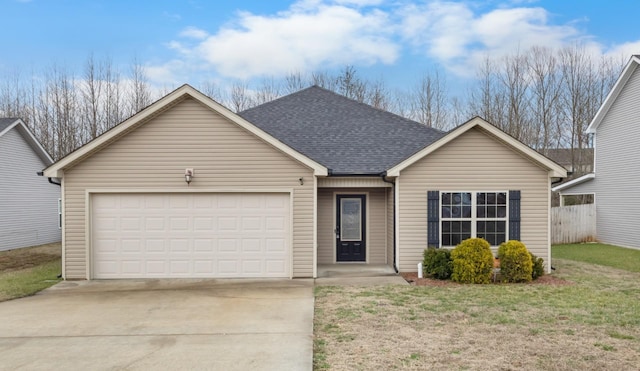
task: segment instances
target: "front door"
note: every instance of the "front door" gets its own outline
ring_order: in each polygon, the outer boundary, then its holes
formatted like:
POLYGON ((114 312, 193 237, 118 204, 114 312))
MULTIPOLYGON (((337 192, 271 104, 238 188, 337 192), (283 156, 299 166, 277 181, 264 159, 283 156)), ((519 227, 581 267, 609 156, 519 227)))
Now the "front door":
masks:
POLYGON ((336 240, 337 253, 336 256, 338 262, 366 262, 366 232, 365 228, 366 224, 365 195, 337 195, 336 240))

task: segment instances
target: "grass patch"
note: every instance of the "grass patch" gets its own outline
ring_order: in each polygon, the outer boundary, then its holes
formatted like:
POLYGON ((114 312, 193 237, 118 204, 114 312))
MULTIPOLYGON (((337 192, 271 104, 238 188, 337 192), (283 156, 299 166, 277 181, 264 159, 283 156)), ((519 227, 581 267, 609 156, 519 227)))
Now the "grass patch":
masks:
POLYGON ((4 301, 32 295, 57 283, 61 280, 57 278, 61 270, 61 263, 59 260, 47 262, 32 268, 10 271, 6 271, 0 272, 0 301, 4 301))
POLYGON ((616 268, 632 272, 640 272, 640 250, 629 249, 605 244, 595 243, 585 243, 583 244, 576 244, 554 245, 552 248, 552 258, 567 259, 616 268))
POLYGON ((55 284, 61 280, 56 277, 61 273, 61 247, 60 243, 54 243, 37 246, 17 249, 0 252, 0 301, 4 301, 32 295, 55 284))
POLYGON ((504 284, 500 285, 462 285, 439 287, 394 286, 360 287, 349 286, 316 288, 315 338, 322 340, 322 366, 317 369, 359 369, 635 369, 640 362, 640 288, 637 283, 640 279, 640 252, 603 245, 554 246, 554 275, 574 283, 569 285, 504 284), (587 261, 583 247, 607 258, 587 261), (604 246, 605 253, 601 255, 597 246, 604 246), (615 267, 610 269, 603 261, 615 267))

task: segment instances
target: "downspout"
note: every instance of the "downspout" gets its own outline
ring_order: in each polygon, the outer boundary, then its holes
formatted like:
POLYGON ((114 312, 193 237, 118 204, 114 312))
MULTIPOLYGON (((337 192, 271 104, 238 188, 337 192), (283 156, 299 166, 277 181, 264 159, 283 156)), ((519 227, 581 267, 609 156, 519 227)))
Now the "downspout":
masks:
MULTIPOLYGON (((60 186, 61 186, 61 183, 56 182, 51 179, 53 179, 52 177, 48 177, 48 179, 49 183, 54 184, 60 186)), ((38 177, 39 176, 43 176, 44 175, 43 172, 37 172, 38 177)))
MULTIPOLYGON (((53 181, 51 177, 48 177, 49 184, 50 183, 56 185, 61 186, 61 183, 60 183, 53 181)), ((41 172, 37 172, 38 177, 39 176, 43 176, 44 175, 42 171, 41 172)), ((60 273, 57 277, 58 279, 62 278, 62 273, 60 273)))
POLYGON ((396 204, 395 195, 395 181, 387 180, 386 175, 386 171, 379 174, 383 182, 388 183, 392 185, 392 189, 393 205, 392 203, 393 211, 393 225, 394 229, 393 238, 393 267, 396 273, 399 273, 399 269, 396 265, 396 238, 395 227, 396 223, 395 202, 396 204))

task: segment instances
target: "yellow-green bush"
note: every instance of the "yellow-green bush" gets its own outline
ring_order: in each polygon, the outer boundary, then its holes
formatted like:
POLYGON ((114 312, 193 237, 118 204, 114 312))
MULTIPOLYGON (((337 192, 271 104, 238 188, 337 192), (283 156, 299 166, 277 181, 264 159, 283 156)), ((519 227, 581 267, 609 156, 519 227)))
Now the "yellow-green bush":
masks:
POLYGON ((452 250, 451 257, 453 261, 453 272, 451 277, 453 281, 464 283, 479 283, 484 284, 490 282, 492 276, 493 262, 493 255, 491 251, 489 243, 485 240, 480 238, 470 238, 463 241, 452 250))
POLYGON ((535 280, 545 274, 544 265, 544 261, 542 258, 538 257, 530 252, 528 253, 530 254, 532 261, 532 279, 535 280))
POLYGON ((510 240, 500 244, 498 251, 498 257, 500 260, 500 275, 503 282, 529 282, 532 280, 533 266, 531 256, 525 245, 521 242, 516 240, 510 240))

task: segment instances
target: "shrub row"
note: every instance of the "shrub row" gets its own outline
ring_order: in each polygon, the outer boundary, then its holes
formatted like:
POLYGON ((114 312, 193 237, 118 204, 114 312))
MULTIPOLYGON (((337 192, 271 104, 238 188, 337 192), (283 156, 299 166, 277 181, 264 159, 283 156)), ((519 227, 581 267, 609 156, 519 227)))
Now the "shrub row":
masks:
MULTIPOLYGON (((444 249, 438 249, 431 247, 425 250, 423 256, 423 273, 428 277, 444 280, 450 279, 462 283, 489 283, 493 275, 494 258, 488 242, 480 238, 470 238, 462 242, 452 250, 444 249)), ((527 250, 526 246, 519 241, 511 240, 501 244, 498 249, 498 258, 500 262, 500 275, 502 282, 529 282, 536 279, 544 274, 544 262, 542 258, 537 257, 527 250)))

